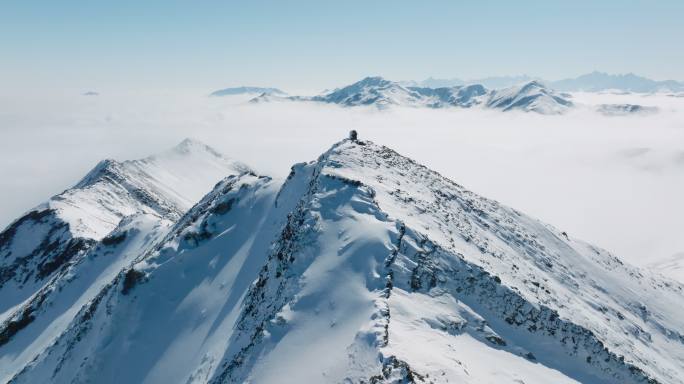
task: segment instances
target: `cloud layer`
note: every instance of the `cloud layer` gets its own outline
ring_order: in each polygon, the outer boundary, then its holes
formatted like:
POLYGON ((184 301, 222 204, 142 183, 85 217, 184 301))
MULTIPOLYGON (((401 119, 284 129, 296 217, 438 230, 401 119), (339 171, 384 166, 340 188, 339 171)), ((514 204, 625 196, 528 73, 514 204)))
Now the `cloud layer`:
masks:
POLYGON ((111 95, 104 93, 96 97, 48 95, 0 98, 0 228, 28 209, 73 184, 102 158, 128 159, 141 157, 170 147, 186 137, 198 138, 229 156, 243 161, 264 173, 284 177, 293 163, 314 159, 336 141, 346 137, 349 130, 356 129, 362 137, 392 147, 474 191, 528 213, 567 231, 570 235, 591 241, 634 263, 643 265, 684 251, 684 239, 681 235, 681 217, 684 213, 684 117, 684 98, 660 96, 575 94, 574 102, 585 105, 564 116, 555 116, 475 110, 393 109, 382 111, 300 103, 244 104, 245 98, 209 98, 204 96, 161 93, 111 95), (603 103, 631 103, 659 107, 659 114, 645 116, 606 117, 593 111, 592 105, 603 103))

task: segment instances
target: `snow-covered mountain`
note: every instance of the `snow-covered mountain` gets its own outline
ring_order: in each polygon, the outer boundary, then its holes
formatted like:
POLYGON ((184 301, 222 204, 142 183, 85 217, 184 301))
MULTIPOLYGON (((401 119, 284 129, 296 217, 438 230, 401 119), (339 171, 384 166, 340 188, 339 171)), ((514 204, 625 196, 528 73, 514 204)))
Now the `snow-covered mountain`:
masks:
POLYGON ((124 222, 104 240, 91 247, 80 276, 92 276, 86 270, 102 271, 99 260, 118 259, 125 265, 118 273, 98 272, 97 294, 88 299, 61 299, 57 292, 91 284, 63 276, 42 302, 53 300, 0 347, 0 370, 4 381, 15 383, 55 382, 240 383, 362 382, 367 383, 431 382, 618 383, 684 383, 684 327, 684 285, 626 264, 612 255, 515 210, 475 194, 387 148, 368 142, 343 140, 314 161, 295 165, 284 183, 248 172, 227 177, 168 230, 153 230, 144 216, 124 222), (51 311, 66 306, 71 316, 58 317, 51 311))
POLYGON ((486 105, 490 108, 500 109, 504 111, 515 110, 533 111, 543 114, 557 114, 563 112, 574 105, 567 96, 558 93, 546 87, 541 83, 537 81, 532 81, 527 83, 507 88, 492 91, 486 105))
POLYGON ((425 88, 413 87, 409 89, 419 93, 427 99, 426 105, 434 108, 461 107, 468 108, 482 104, 487 99, 488 91, 485 87, 479 84, 472 84, 470 85, 457 86, 446 88, 425 88))
POLYGON ((312 100, 321 102, 337 104, 347 106, 374 105, 380 107, 392 105, 419 106, 425 104, 425 98, 420 93, 405 87, 396 82, 390 81, 380 77, 367 77, 351 85, 335 90, 323 95, 313 97, 312 100))
POLYGON ((227 88, 215 91, 210 94, 211 97, 230 96, 249 94, 256 94, 261 95, 261 94, 281 96, 285 96, 287 94, 285 92, 277 88, 254 87, 248 86, 244 86, 238 87, 227 88))
POLYGON ((136 216, 154 218, 157 224, 176 221, 205 194, 206 190, 228 174, 238 174, 248 170, 243 164, 226 158, 204 144, 187 139, 171 150, 139 160, 125 161, 105 160, 100 163, 73 187, 53 197, 49 201, 34 208, 6 228, 0 235, 0 321, 9 321, 0 332, 0 344, 4 344, 14 332, 28 320, 27 303, 56 278, 62 278, 72 264, 79 263, 98 242, 114 242, 117 238, 111 235, 126 220, 136 216))
POLYGON ((405 86, 400 83, 387 80, 381 77, 368 77, 351 85, 316 96, 310 97, 295 96, 287 97, 282 97, 266 94, 261 95, 251 100, 253 102, 288 101, 310 101, 341 105, 346 107, 363 106, 374 106, 380 108, 395 106, 446 108, 454 107, 469 108, 477 106, 507 111, 516 110, 546 114, 555 114, 563 112, 573 105, 569 99, 569 95, 559 94, 536 81, 532 81, 516 86, 500 89, 490 90, 479 84, 473 84, 436 88, 409 86, 405 86))

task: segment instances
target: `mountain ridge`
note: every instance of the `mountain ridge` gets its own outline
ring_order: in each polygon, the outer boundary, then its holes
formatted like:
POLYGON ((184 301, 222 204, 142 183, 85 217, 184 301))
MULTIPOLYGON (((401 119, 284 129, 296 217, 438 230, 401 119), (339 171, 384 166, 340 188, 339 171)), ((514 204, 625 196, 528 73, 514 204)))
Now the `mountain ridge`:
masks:
POLYGON ((451 79, 436 79, 431 77, 422 81, 412 81, 402 82, 409 86, 419 86, 432 88, 449 87, 463 85, 471 83, 478 83, 490 88, 504 88, 514 86, 531 81, 540 81, 559 91, 578 91, 597 92, 613 90, 628 92, 640 92, 649 93, 663 91, 670 91, 677 92, 684 91, 684 82, 673 80, 654 80, 631 73, 623 74, 611 74, 604 72, 594 71, 583 75, 556 80, 547 80, 526 75, 510 76, 498 76, 467 80, 455 78, 451 79))
POLYGON ((13 383, 45 381, 67 382, 97 378, 103 382, 285 382, 479 382, 488 381, 632 383, 681 382, 682 363, 675 358, 684 351, 680 303, 684 286, 624 263, 607 252, 572 238, 566 233, 470 191, 390 149, 367 141, 346 139, 334 145, 313 162, 296 164, 284 183, 248 172, 226 178, 179 220, 155 246, 124 269, 83 308, 69 327, 12 378, 13 383))
POLYGON ((177 220, 204 194, 205 190, 226 174, 243 172, 250 169, 240 163, 224 158, 214 150, 196 141, 184 140, 181 144, 167 151, 142 159, 119 162, 111 159, 101 161, 83 178, 72 187, 30 210, 0 233, 0 319, 7 320, 19 311, 24 303, 51 281, 53 277, 65 271, 72 262, 76 262, 120 225, 125 218, 142 214, 154 217, 160 222, 177 220))
POLYGON ((469 84, 450 87, 434 88, 405 86, 398 82, 390 81, 378 76, 365 78, 355 83, 320 95, 309 97, 298 96, 280 97, 264 94, 249 101, 253 103, 279 101, 306 101, 340 105, 346 107, 371 106, 381 109, 395 106, 412 107, 445 108, 457 107, 462 108, 470 108, 477 107, 510 111, 515 110, 545 114, 561 114, 574 105, 566 95, 557 93, 537 81, 530 81, 520 85, 502 89, 490 90, 479 84, 469 84))

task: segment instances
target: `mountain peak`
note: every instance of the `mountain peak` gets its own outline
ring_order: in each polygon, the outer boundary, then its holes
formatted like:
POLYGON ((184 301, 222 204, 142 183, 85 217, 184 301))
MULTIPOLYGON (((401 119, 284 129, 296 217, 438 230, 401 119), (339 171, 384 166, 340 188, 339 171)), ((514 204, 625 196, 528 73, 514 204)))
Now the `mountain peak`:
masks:
POLYGON ((488 107, 501 109, 504 111, 516 110, 529 111, 533 111, 544 114, 559 114, 565 112, 569 107, 574 106, 572 102, 562 95, 557 93, 538 80, 532 80, 525 83, 511 87, 493 91, 487 103, 488 107))
POLYGON ((392 82, 380 76, 368 76, 357 82, 356 84, 370 86, 380 86, 388 84, 392 82))
POLYGON ((526 82, 525 82, 520 85, 520 88, 526 90, 537 88, 541 88, 543 89, 547 88, 545 84, 538 80, 531 80, 526 82))
MULTIPOLYGON (((151 228, 163 229, 165 225, 178 219, 204 195, 218 181, 227 176, 241 174, 249 170, 247 166, 221 156, 218 152, 196 140, 186 139, 175 147, 162 153, 137 160, 118 161, 110 159, 102 160, 75 185, 36 207, 14 222, 0 234, 0 314, 31 297, 57 274, 65 273, 72 262, 78 263, 81 257, 101 240, 105 245, 114 243, 121 238, 121 234, 109 239, 108 235, 132 216, 146 216, 151 228)), ((0 321, 0 348, 7 340, 6 329, 0 321)), ((14 323, 4 324, 12 329, 14 323)))
MULTIPOLYGON (((32 300, 26 330, 11 324, 4 351, 20 350, 0 362, 1 373, 18 383, 49 382, 185 382, 225 383, 318 382, 423 382, 628 383, 682 383, 684 345, 683 286, 625 263, 601 249, 574 239, 564 232, 495 201, 480 196, 394 150, 369 141, 347 138, 338 142, 312 162, 296 164, 284 183, 246 172, 223 179, 165 233, 104 278, 77 303, 62 305, 82 283, 77 269, 45 293, 49 298, 32 300), (21 343, 28 338, 37 338, 35 350, 21 343), (57 320, 63 307, 68 307, 68 319, 57 320)), ((111 253, 136 238, 134 222, 128 222, 99 245, 82 265, 116 259, 111 253)))
POLYGON ((204 143, 196 139, 192 138, 186 138, 178 144, 171 150, 180 154, 187 154, 200 153, 204 152, 209 153, 217 157, 224 157, 220 153, 211 147, 204 143))
MULTIPOLYGON (((552 94, 541 82, 534 80, 508 88, 489 90, 484 85, 476 83, 464 84, 448 87, 440 87, 436 88, 415 86, 404 82, 396 82, 388 80, 380 76, 369 76, 349 85, 311 97, 300 97, 292 96, 273 100, 306 101, 313 101, 339 105, 347 107, 366 106, 372 106, 382 109, 392 106, 442 108, 456 107, 467 108, 478 106, 491 107, 493 103, 487 103, 487 97, 506 94, 530 92, 536 89, 546 94, 552 94)), ((505 110, 516 109, 541 113, 560 113, 573 104, 560 95, 552 95, 545 102, 545 107, 527 108, 528 104, 514 105, 509 108, 504 107, 499 109, 505 110)), ((252 102, 268 101, 273 98, 263 95, 252 100, 252 102)), ((531 78, 523 77, 526 81, 531 78)))
POLYGON ((95 182, 106 172, 111 169, 115 167, 119 167, 121 163, 111 158, 107 158, 100 161, 72 188, 83 188, 95 182))

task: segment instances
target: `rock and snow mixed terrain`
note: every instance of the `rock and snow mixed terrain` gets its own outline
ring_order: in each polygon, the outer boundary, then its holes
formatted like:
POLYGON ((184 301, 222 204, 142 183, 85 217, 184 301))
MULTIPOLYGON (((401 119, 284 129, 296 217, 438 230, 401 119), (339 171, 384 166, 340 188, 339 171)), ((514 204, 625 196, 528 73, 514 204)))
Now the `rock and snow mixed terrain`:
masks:
POLYGON ((35 343, 50 342, 41 338, 47 328, 54 329, 57 323, 65 325, 73 318, 74 305, 83 305, 99 292, 101 279, 117 273, 139 253, 144 243, 151 242, 155 233, 177 220, 204 195, 207 189, 227 175, 243 173, 249 169, 240 163, 226 158, 203 144, 192 140, 186 140, 171 150, 139 160, 119 162, 112 160, 103 160, 76 185, 36 207, 14 222, 0 234, 0 344, 5 349, 0 358, 3 362, 2 371, 19 362, 14 358, 27 358, 31 356, 14 354, 33 350, 35 343), (110 252, 110 247, 123 242, 118 252, 110 252), (13 336, 20 330, 19 341, 13 336), (39 321, 35 321, 44 312, 39 321))
POLYGON ((312 97, 295 96, 287 97, 280 97, 269 94, 264 94, 253 99, 254 103, 280 100, 301 101, 309 101, 340 105, 348 107, 357 106, 374 106, 380 108, 392 106, 443 108, 455 107, 468 108, 477 106, 505 111, 517 110, 545 114, 558 114, 564 112, 574 104, 569 100, 569 95, 557 93, 536 81, 531 81, 518 85, 505 88, 490 90, 479 84, 473 84, 436 88, 405 86, 400 83, 387 80, 381 77, 367 77, 351 85, 312 97))
MULTIPOLYGON (((176 207, 168 192, 139 212, 119 221, 104 237, 91 238, 91 244, 18 309, 3 313, 0 352, 0 380, 15 383, 56 382, 243 383, 359 382, 372 383, 427 382, 622 383, 682 383, 684 375, 684 335, 684 285, 626 264, 612 255, 515 210, 479 196, 390 149, 368 142, 343 140, 314 161, 295 165, 284 183, 236 166, 225 172, 228 176, 180 218, 157 207, 176 207)), ((78 187, 83 189, 99 172, 97 168, 78 187)))

